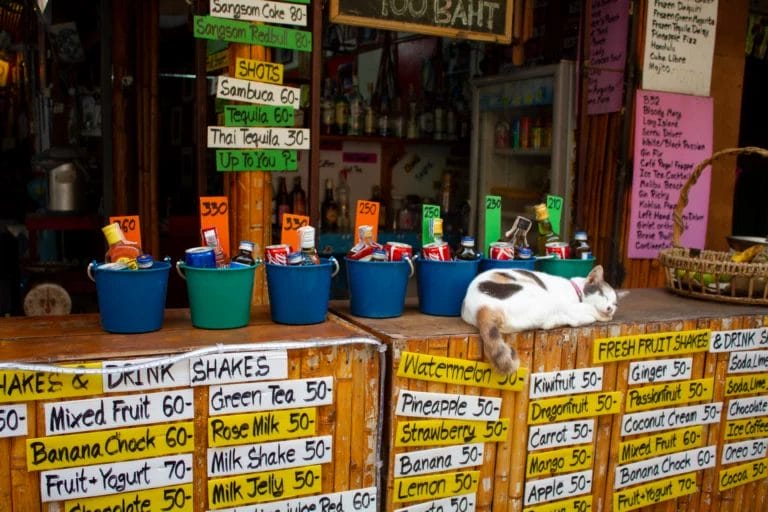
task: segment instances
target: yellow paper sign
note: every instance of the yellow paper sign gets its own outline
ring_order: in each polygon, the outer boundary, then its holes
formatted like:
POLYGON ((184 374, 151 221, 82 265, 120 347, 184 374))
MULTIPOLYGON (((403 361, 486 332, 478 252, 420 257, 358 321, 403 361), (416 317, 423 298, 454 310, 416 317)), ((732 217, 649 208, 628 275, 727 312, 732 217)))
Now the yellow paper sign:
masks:
POLYGON ((293 252, 300 250, 300 244, 298 231, 300 227, 309 226, 309 217, 307 216, 284 213, 281 229, 281 238, 280 240, 282 244, 288 244, 293 252))
POLYGON ((126 239, 140 245, 142 244, 141 237, 140 217, 136 215, 131 216, 110 216, 109 221, 112 223, 118 223, 126 239))
POLYGON ((420 420, 399 422, 396 429, 396 437, 395 446, 401 447, 412 446, 430 446, 459 444, 477 442, 493 442, 506 440, 509 427, 509 417, 495 421, 484 422, 480 421, 446 420, 420 420))
POLYGON ((757 374, 752 374, 726 377, 725 386, 725 396, 727 397, 745 394, 764 393, 768 392, 768 373, 761 373, 757 374))
POLYGON ((612 392, 590 393, 558 397, 533 401, 529 403, 528 414, 528 424, 532 425, 546 423, 618 413, 620 409, 622 394, 619 390, 612 392))
POLYGON ((762 479, 768 476, 768 459, 762 459, 757 461, 753 461, 726 469, 720 471, 719 476, 718 489, 722 491, 762 479))
POLYGON ((174 423, 64 435, 28 439, 26 443, 27 453, 27 468, 31 471, 43 470, 140 459, 180 453, 192 452, 194 448, 193 431, 193 421, 174 423))
POLYGON ((224 478, 208 480, 208 500, 209 508, 213 509, 245 505, 318 493, 322 490, 321 473, 321 465, 312 465, 303 467, 247 474, 224 478))
POLYGON ((139 491, 65 501, 64 512, 69 512, 119 510, 130 510, 127 504, 141 504, 141 509, 136 505, 136 510, 159 510, 173 512, 191 511, 193 504, 193 484, 186 484, 139 491))
POLYGON ((633 487, 613 493, 613 511, 620 512, 631 510, 673 499, 697 492, 696 473, 685 474, 655 481, 649 484, 633 487))
POLYGON ((658 357, 707 351, 709 347, 710 329, 695 330, 644 334, 595 339, 593 347, 593 363, 604 363, 652 357, 658 357))
POLYGON ((355 224, 354 233, 356 238, 359 231, 359 226, 368 225, 372 227, 374 241, 378 241, 378 230, 380 206, 379 202, 363 200, 358 200, 356 204, 355 215, 355 224))
POLYGON ((580 470, 589 469, 592 467, 594 448, 592 445, 581 445, 583 446, 570 447, 556 450, 541 452, 529 452, 526 464, 526 477, 548 476, 580 470))
POLYGON ((208 418, 208 437, 209 447, 215 447, 289 439, 314 435, 317 427, 316 408, 304 408, 218 416, 208 418))
POLYGON ((206 60, 206 71, 210 72, 225 68, 229 65, 229 50, 225 49, 215 53, 207 55, 206 60))
POLYGON ((627 401, 625 411, 632 412, 665 407, 678 404, 704 401, 713 399, 714 383, 712 378, 659 384, 634 388, 627 391, 627 401))
MULTIPOLYGON (((0 403, 7 403, 27 401, 47 400, 103 394, 102 374, 80 374, 7 370, 2 370, 0 374, 0 403)), ((60 365, 64 367, 100 368, 102 363, 92 362, 78 365, 60 365)))
POLYGON ((435 499, 458 495, 472 492, 476 492, 480 475, 480 471, 461 472, 400 478, 394 478, 394 502, 407 502, 430 499, 435 499))
POLYGON ((407 352, 402 352, 396 376, 406 378, 451 384, 474 386, 514 391, 521 391, 528 372, 526 368, 519 368, 516 374, 508 376, 500 375, 493 371, 490 365, 484 362, 407 352))
MULTIPOLYGON (((229 237, 229 215, 228 198, 225 196, 209 196, 205 197, 200 197, 200 219, 201 231, 215 227, 218 238, 219 244, 227 260, 229 259, 230 238, 229 237)), ((205 240, 201 240, 201 245, 206 245, 205 240)))
POLYGON ((564 511, 583 512, 592 512, 592 495, 587 495, 581 497, 547 503, 540 505, 524 508, 522 512, 560 512, 564 511))
POLYGON ((284 65, 277 63, 248 59, 237 57, 236 62, 235 77, 238 78, 268 83, 279 84, 283 84, 284 65))
POLYGON ((683 451, 701 446, 704 440, 702 425, 690 427, 621 442, 619 446, 618 464, 623 464, 662 455, 683 451))
POLYGON ((724 440, 731 441, 729 440, 746 439, 768 436, 768 420, 760 417, 737 420, 727 421, 724 436, 724 440))

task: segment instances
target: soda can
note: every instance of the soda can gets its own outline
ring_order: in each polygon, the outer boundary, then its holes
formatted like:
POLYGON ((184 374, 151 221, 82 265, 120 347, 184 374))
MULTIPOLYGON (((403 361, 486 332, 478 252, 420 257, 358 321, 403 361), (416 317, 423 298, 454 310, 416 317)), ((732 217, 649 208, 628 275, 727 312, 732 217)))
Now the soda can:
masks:
POLYGON ((518 247, 517 250, 517 258, 520 259, 532 259, 534 256, 533 251, 531 248, 527 247, 518 247))
POLYGON ((216 258, 214 249, 211 247, 201 246, 187 249, 185 252, 185 264, 190 267, 201 268, 216 268, 216 258))
POLYGON ((500 241, 491 243, 489 247, 489 258, 496 260, 513 260, 515 256, 515 252, 513 244, 508 242, 504 242, 500 241))
POLYGON ((568 259, 570 254, 570 248, 567 242, 552 242, 545 244, 546 254, 551 254, 557 259, 568 259))
POLYGON ((390 241, 385 244, 385 249, 387 253, 389 261, 401 261, 406 255, 409 259, 413 257, 413 250, 411 245, 402 242, 390 241))
POLYGON ((288 256, 291 251, 290 245, 286 244, 277 244, 273 245, 270 245, 265 248, 265 254, 267 263, 282 265, 286 265, 288 262, 288 256))
POLYGON ((437 261, 450 261, 451 257, 450 248, 447 242, 436 242, 432 243, 426 244, 422 247, 422 255, 426 260, 437 261))

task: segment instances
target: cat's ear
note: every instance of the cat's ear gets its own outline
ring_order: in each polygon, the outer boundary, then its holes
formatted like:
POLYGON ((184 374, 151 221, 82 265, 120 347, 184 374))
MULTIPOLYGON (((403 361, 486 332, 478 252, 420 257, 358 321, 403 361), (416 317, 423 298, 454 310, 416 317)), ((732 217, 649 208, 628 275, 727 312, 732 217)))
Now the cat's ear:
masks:
POLYGON ((604 279, 604 271, 602 265, 596 265, 590 272, 587 277, 586 281, 587 283, 596 284, 602 282, 604 279))
POLYGON ((622 299, 628 295, 629 295, 630 291, 628 290, 620 290, 616 292, 617 297, 617 301, 622 299))

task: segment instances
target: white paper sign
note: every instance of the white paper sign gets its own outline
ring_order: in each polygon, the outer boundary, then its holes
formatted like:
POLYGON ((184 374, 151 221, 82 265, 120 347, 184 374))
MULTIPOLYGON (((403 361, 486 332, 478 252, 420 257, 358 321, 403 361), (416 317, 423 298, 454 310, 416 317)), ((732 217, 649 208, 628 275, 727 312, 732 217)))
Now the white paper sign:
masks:
POLYGON ((216 512, 275 512, 298 511, 340 511, 375 512, 379 510, 377 500, 377 487, 365 488, 306 497, 239 507, 217 509, 216 512))
POLYGON ((395 454, 394 477, 404 477, 452 470, 479 465, 483 463, 484 443, 471 443, 439 448, 413 451, 395 454))
POLYGON ((529 427, 528 442, 528 451, 574 445, 578 444, 591 443, 593 438, 594 430, 594 419, 579 420, 533 426, 529 427))
POLYGON ((123 367, 135 365, 141 368, 126 370, 125 372, 107 373, 103 379, 103 389, 104 393, 111 392, 139 391, 163 388, 180 387, 190 386, 189 367, 187 361, 170 364, 153 365, 142 369, 140 365, 149 364, 154 360, 149 358, 138 358, 140 359, 103 361, 102 369, 123 367))
POLYGON ((223 76, 218 76, 217 83, 216 98, 256 104, 279 106, 289 106, 295 109, 300 109, 300 88, 253 81, 223 76))
POLYGON ((576 393, 582 393, 602 390, 603 378, 603 367, 590 368, 539 373, 531 374, 529 397, 532 399, 537 398, 559 396, 576 393))
POLYGON ((283 469, 315 464, 330 462, 332 457, 332 437, 328 435, 314 437, 235 446, 231 447, 209 448, 207 454, 208 477, 217 477, 272 470, 283 469))
POLYGON ((727 420, 748 418, 768 415, 768 396, 758 396, 738 399, 731 399, 728 404, 727 415, 727 420))
POLYGON ((620 489, 628 486, 712 467, 716 464, 716 445, 693 449, 655 457, 623 465, 617 466, 615 472, 614 489, 620 489))
POLYGON ((622 417, 621 436, 647 433, 676 428, 715 423, 720 422, 723 402, 690 406, 666 408, 627 414, 622 417))
POLYGON ((476 508, 476 493, 458 495, 447 498, 425 502, 403 508, 397 509, 393 512, 430 512, 456 510, 463 512, 475 512, 476 508))
POLYGON ((737 373, 768 372, 768 350, 754 350, 756 351, 736 352, 732 352, 729 357, 729 361, 727 371, 730 374, 737 373))
POLYGON ((744 441, 724 444, 722 453, 721 462, 722 465, 765 458, 768 454, 768 438, 763 438, 759 439, 752 439, 744 441))
POLYGON ((27 410, 26 404, 13 404, 0 406, 0 438, 24 436, 28 434, 27 410))
POLYGON ((333 398, 333 377, 323 377, 291 380, 233 384, 218 386, 210 386, 209 391, 209 415, 215 415, 319 406, 332 404, 333 398))
POLYGON ((725 331, 712 331, 710 339, 710 352, 731 352, 741 350, 748 350, 756 348, 764 348, 768 347, 768 327, 761 327, 753 329, 744 329, 725 331))
POLYGON ((644 61, 642 80, 642 89, 671 92, 703 96, 709 96, 717 19, 718 0, 702 0, 694 2, 669 0, 654 0, 648 8, 645 37, 644 61))
POLYGON ((207 148, 272 149, 309 149, 309 129, 301 128, 257 127, 231 127, 209 126, 207 132, 207 148))
POLYGON ((525 486, 524 505, 532 505, 551 501, 558 500, 591 492, 592 480, 592 469, 578 472, 559 475, 553 477, 536 480, 527 480, 525 486))
POLYGON ((628 384, 632 385, 637 384, 664 382, 690 379, 692 368, 692 358, 677 358, 675 359, 653 360, 631 362, 629 369, 628 384))
POLYGON ((402 416, 453 419, 463 419, 481 421, 495 421, 499 419, 501 403, 501 398, 470 395, 420 392, 400 389, 396 406, 396 414, 402 416))
POLYGON ((287 350, 275 350, 273 351, 260 351, 237 353, 213 354, 189 359, 191 386, 253 381, 285 379, 287 376, 287 350))
POLYGON ((270 23, 305 26, 307 22, 306 6, 293 3, 287 3, 259 0, 216 0, 210 2, 210 16, 250 21, 260 21, 270 23))

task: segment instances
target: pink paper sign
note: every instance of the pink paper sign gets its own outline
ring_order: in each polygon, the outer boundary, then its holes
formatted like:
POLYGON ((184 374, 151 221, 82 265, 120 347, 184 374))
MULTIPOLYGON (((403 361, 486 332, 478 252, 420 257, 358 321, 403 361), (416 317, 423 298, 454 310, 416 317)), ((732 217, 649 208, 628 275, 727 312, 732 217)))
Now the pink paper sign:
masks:
POLYGON ((624 70, 626 59, 626 51, 628 28, 628 6, 629 0, 592 0, 592 9, 590 39, 590 60, 588 90, 588 115, 601 114, 619 111, 623 103, 624 70))
MULTIPOLYGON (((638 90, 636 94, 635 114, 634 160, 629 241, 629 258, 657 258, 659 250, 672 246, 673 212, 679 197, 679 192, 697 165, 712 154, 713 124, 713 98, 643 90, 638 90)), ((680 246, 692 248, 704 248, 710 191, 710 169, 706 168, 690 191, 688 204, 683 214, 687 226, 680 239, 680 246)))

